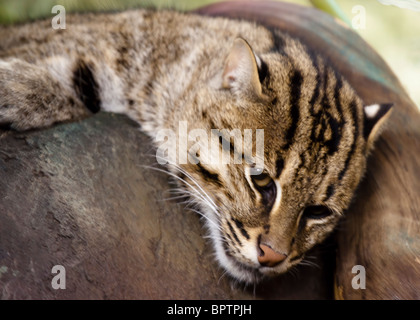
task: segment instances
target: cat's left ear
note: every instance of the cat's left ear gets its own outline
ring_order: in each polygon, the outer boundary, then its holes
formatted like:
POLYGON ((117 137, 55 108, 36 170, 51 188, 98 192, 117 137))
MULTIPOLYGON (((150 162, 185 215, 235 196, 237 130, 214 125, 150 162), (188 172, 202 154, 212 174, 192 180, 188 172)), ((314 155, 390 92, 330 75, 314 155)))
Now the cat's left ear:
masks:
POLYGON ((375 104, 364 106, 364 128, 363 133, 368 145, 369 150, 372 146, 374 141, 379 134, 380 130, 384 123, 389 117, 392 111, 393 103, 385 103, 383 104, 375 104))
POLYGON ((247 41, 241 38, 236 38, 225 62, 222 78, 222 88, 229 89, 234 93, 239 94, 245 94, 249 96, 262 97, 262 89, 259 76, 258 62, 262 63, 254 53, 247 41))

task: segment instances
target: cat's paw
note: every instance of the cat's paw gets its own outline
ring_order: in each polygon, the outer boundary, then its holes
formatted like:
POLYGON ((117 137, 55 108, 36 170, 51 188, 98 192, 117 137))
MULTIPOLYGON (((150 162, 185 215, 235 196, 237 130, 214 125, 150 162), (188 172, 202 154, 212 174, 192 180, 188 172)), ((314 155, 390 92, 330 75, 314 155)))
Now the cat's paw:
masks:
POLYGON ((17 99, 11 95, 5 87, 4 83, 0 79, 0 128, 5 129, 25 130, 25 124, 22 123, 23 111, 20 105, 19 99, 17 99))
MULTIPOLYGON (((18 130, 23 130, 28 129, 28 123, 31 119, 27 119, 33 112, 33 110, 37 108, 30 102, 31 98, 31 93, 34 94, 29 85, 30 71, 26 69, 26 70, 20 68, 21 66, 14 60, 7 62, 0 60, 0 126, 3 128, 10 128, 18 130)), ((33 76, 30 78, 34 79, 33 76)))
POLYGON ((6 110, 10 108, 7 105, 3 106, 4 105, 0 105, 0 129, 12 129, 15 121, 11 120, 9 115, 9 111, 6 110))
POLYGON ((25 88, 25 85, 21 83, 10 83, 10 81, 6 84, 0 78, 0 127, 3 129, 22 131, 50 126, 52 124, 56 121, 57 116, 55 111, 58 107, 53 99, 45 94, 45 90, 40 89, 36 91, 25 88))
POLYGON ((87 115, 88 113, 77 98, 73 97, 70 91, 63 88, 60 82, 51 77, 47 69, 15 59, 7 62, 0 60, 0 126, 9 128, 20 131, 39 128, 47 127, 55 123, 77 119, 79 119, 87 115))
POLYGON ((25 130, 32 128, 31 123, 35 114, 36 106, 28 100, 27 93, 24 87, 18 83, 13 83, 13 81, 0 78, 0 127, 4 129, 25 130))
POLYGON ((1 98, 0 99, 0 128, 2 129, 22 131, 30 129, 33 127, 31 119, 25 117, 26 112, 24 111, 24 107, 22 108, 16 104, 2 103, 1 98))

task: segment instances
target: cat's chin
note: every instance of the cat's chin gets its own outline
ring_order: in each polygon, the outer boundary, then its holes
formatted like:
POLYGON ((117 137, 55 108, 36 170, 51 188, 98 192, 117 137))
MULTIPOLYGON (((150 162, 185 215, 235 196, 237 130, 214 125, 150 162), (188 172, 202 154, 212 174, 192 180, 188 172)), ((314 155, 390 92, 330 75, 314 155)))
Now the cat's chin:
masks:
POLYGON ((218 248, 218 251, 216 248, 216 256, 219 263, 226 271, 231 277, 240 282, 248 284, 255 284, 259 282, 266 277, 273 277, 278 276, 285 273, 289 270, 294 266, 300 262, 300 260, 292 263, 286 260, 274 268, 270 267, 260 267, 256 268, 242 263, 238 261, 234 258, 228 255, 223 248, 218 248))
POLYGON ((263 267, 255 268, 244 264, 238 261, 231 257, 226 256, 227 260, 224 260, 224 264, 219 260, 221 264, 226 270, 229 275, 235 279, 243 283, 250 284, 255 284, 260 282, 264 278, 268 278, 275 277, 288 272, 292 267, 299 263, 298 262, 290 264, 286 260, 278 266, 274 268, 268 267, 263 267))
POLYGON ((216 228, 211 228, 214 226, 209 225, 211 234, 213 232, 212 240, 216 258, 223 269, 225 269, 227 274, 234 279, 240 282, 248 284, 256 284, 266 277, 271 277, 278 276, 286 272, 301 261, 301 259, 295 259, 291 262, 287 259, 275 267, 262 267, 264 266, 257 267, 245 264, 237 260, 226 252, 224 247, 222 241, 218 240, 220 237, 218 233, 220 231, 216 228))

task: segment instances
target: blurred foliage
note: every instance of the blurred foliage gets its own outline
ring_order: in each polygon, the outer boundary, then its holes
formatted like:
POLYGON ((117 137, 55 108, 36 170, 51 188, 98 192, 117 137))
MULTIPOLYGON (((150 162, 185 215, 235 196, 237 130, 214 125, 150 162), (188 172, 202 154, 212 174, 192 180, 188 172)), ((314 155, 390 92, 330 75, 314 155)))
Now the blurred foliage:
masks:
POLYGON ((70 0, 0 0, 0 23, 10 23, 30 20, 43 17, 47 17, 51 15, 51 8, 55 5, 61 5, 65 7, 66 12, 95 11, 105 11, 120 10, 139 7, 170 8, 174 8, 182 10, 189 10, 218 1, 213 0, 144 0, 70 0))
POLYGON ((382 5, 378 0, 337 0, 345 15, 352 20, 355 16, 352 8, 362 5, 365 10, 366 16, 366 24, 365 28, 356 30, 385 60, 398 77, 408 93, 420 109, 420 12, 407 9, 403 9, 393 6, 382 5))
MULTIPOLYGON (((174 8, 182 10, 190 10, 212 3, 217 2, 217 0, 124 0, 120 1, 114 0, 46 0, 0 0, 0 23, 10 23, 30 20, 43 17, 47 17, 51 12, 51 8, 55 5, 59 4, 65 7, 67 12, 82 11, 100 11, 121 10, 129 8, 141 7, 170 8, 174 8)), ((312 3, 312 5, 332 15, 341 19, 349 24, 350 23, 334 0, 298 0, 293 2, 305 5, 312 3)))
POLYGON ((335 0, 310 0, 310 1, 313 5, 319 9, 324 11, 329 14, 340 19, 350 26, 352 24, 351 23, 340 7, 335 0))
MULTIPOLYGON (((415 102, 420 106, 420 12, 383 5, 378 0, 284 0, 287 2, 291 2, 307 6, 313 5, 338 18, 350 25, 356 14, 353 10, 356 6, 363 6, 366 14, 366 28, 355 30, 381 54, 398 76, 415 102)), ((57 4, 63 5, 67 12, 120 10, 138 7, 173 8, 181 10, 190 10, 208 4, 220 1, 218 0, 101 0, 0 0, 0 23, 9 23, 27 21, 42 17, 52 17, 51 8, 57 4)))

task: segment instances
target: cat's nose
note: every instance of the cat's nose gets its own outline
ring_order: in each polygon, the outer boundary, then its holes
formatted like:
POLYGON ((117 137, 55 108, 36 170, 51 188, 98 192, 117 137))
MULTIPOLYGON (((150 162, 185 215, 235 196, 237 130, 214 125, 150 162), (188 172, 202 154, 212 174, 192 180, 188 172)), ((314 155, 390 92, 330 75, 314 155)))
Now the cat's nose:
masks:
POLYGON ((277 252, 267 245, 262 243, 259 243, 259 251, 258 260, 261 266, 271 267, 275 267, 287 258, 287 255, 280 253, 277 252))

